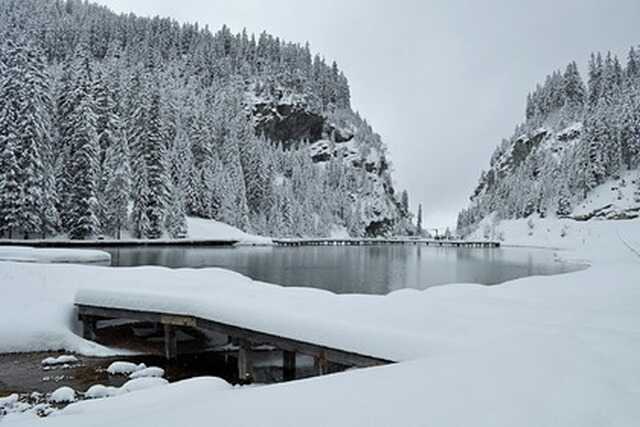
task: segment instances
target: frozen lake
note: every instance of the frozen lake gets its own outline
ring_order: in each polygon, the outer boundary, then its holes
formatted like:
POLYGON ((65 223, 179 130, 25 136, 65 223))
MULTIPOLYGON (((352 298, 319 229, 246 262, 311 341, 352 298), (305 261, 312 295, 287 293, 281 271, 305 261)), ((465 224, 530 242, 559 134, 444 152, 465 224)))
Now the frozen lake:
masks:
POLYGON ((564 273, 579 270, 583 266, 559 261, 555 251, 524 248, 473 249, 469 248, 440 248, 408 245, 404 246, 390 245, 361 247, 355 246, 305 247, 286 248, 280 247, 249 247, 227 248, 189 247, 127 247, 102 249, 112 254, 112 265, 119 266, 160 265, 174 268, 187 267, 191 268, 220 267, 236 271, 257 280, 289 286, 306 286, 329 290, 336 293, 383 294, 403 288, 425 289, 431 286, 453 283, 478 283, 491 285, 526 276, 564 273))

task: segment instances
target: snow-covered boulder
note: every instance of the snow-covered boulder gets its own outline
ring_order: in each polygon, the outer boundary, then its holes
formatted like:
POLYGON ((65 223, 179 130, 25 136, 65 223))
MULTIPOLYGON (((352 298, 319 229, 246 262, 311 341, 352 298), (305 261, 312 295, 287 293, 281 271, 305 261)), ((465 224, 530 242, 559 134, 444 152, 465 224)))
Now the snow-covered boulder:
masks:
POLYGON ((130 374, 129 378, 133 379, 140 378, 163 378, 165 373, 164 369, 157 367, 149 367, 137 371, 130 374))
POLYGON ((79 363, 78 358, 72 355, 62 355, 58 357, 48 357, 40 362, 44 366, 53 366, 69 364, 75 364, 79 363))
POLYGON ((119 390, 118 388, 114 387, 105 386, 101 384, 91 386, 85 393, 85 398, 90 399, 98 399, 110 397, 117 395, 119 390))
POLYGON ((50 395, 49 400, 50 402, 59 404, 64 403, 71 403, 77 400, 76 393, 71 387, 64 386, 57 389, 50 395))
POLYGON ((118 361, 111 363, 109 367, 108 366, 107 371, 110 375, 128 375, 135 372, 145 369, 146 367, 145 363, 136 364, 131 362, 122 361, 118 361))

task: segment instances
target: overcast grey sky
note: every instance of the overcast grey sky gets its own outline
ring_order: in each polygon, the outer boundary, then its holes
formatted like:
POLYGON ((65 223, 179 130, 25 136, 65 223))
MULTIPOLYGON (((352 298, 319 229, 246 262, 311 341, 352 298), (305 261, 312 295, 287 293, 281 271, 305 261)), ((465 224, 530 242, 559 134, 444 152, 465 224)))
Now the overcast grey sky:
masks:
POLYGON ((338 62, 350 80, 353 107, 363 114, 388 145, 395 170, 394 177, 398 189, 408 188, 413 209, 420 202, 424 204, 425 224, 440 226, 454 224, 457 212, 464 207, 482 169, 488 167, 489 156, 502 137, 508 137, 524 114, 524 102, 527 92, 552 71, 575 59, 583 73, 589 52, 596 50, 611 50, 625 58, 629 46, 640 43, 640 1, 554 0, 519 1, 403 0, 386 1, 344 0, 227 0, 97 0, 118 12, 133 12, 139 15, 171 16, 183 22, 197 21, 215 30, 226 23, 235 33, 245 27, 251 32, 266 31, 289 41, 310 42, 313 51, 338 62))

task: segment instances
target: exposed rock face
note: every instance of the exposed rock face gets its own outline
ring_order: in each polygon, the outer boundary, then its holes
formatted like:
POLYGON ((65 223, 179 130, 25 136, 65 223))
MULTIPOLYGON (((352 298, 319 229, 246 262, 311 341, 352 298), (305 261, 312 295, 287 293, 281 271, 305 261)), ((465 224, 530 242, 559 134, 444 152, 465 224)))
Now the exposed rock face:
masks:
POLYGON ((254 93, 248 93, 247 98, 256 123, 256 133, 265 135, 270 140, 281 143, 288 148, 301 141, 309 142, 312 160, 318 165, 340 157, 345 163, 358 170, 364 169, 366 176, 365 186, 354 200, 359 207, 367 235, 372 236, 387 234, 392 230, 394 225, 401 217, 390 174, 388 162, 385 155, 385 148, 380 139, 361 118, 350 110, 341 110, 337 112, 318 112, 308 104, 303 96, 294 94, 279 94, 277 98, 269 99, 260 98, 254 93))
POLYGON ((325 123, 325 117, 307 110, 303 106, 296 104, 285 104, 263 103, 254 105, 253 110, 253 114, 256 120, 256 129, 258 133, 263 134, 271 140, 286 144, 292 141, 316 141, 321 139, 325 123))

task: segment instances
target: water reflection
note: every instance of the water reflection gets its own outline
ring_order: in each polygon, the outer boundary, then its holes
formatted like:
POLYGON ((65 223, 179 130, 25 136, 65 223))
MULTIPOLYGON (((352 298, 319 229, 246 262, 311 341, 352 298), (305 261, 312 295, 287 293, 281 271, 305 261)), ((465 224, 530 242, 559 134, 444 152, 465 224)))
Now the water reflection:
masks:
POLYGON ((174 268, 185 267, 195 268, 210 267, 221 267, 233 270, 258 280, 290 286, 305 286, 325 289, 338 293, 383 294, 402 288, 424 289, 431 286, 452 283, 479 283, 490 285, 526 276, 555 274, 574 271, 582 267, 557 261, 554 251, 517 248, 482 249, 462 248, 439 248, 419 246, 386 246, 348 247, 307 247, 293 248, 247 247, 234 248, 178 247, 115 248, 107 250, 112 254, 113 264, 119 266, 161 265, 174 268))

